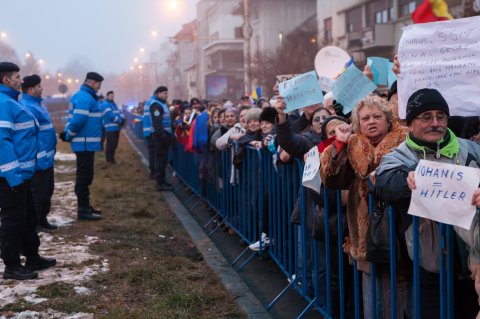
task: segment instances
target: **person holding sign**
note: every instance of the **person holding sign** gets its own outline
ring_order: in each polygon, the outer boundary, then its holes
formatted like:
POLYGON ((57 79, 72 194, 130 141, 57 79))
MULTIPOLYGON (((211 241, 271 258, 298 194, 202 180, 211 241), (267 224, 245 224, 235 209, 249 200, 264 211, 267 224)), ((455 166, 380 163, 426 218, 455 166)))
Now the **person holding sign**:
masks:
MULTIPOLYGON (((364 318, 372 318, 370 264, 367 259, 367 239, 369 224, 369 198, 368 179, 370 175, 378 166, 382 157, 405 140, 407 129, 399 125, 394 116, 390 105, 383 99, 377 96, 369 95, 361 100, 351 113, 352 125, 343 124, 335 128, 336 136, 336 141, 325 149, 321 157, 321 165, 320 172, 323 183, 329 189, 349 189, 347 204, 347 220, 349 236, 344 244, 344 251, 357 260, 358 269, 363 273, 364 318)), ((397 283, 397 295, 402 299, 396 304, 400 314, 399 318, 403 318, 403 309, 407 309, 406 283, 397 283)), ((386 288, 390 286, 388 272, 377 271, 377 282, 386 288)), ((390 308, 389 293, 383 293, 382 308, 377 305, 377 309, 383 308, 385 312, 390 308)), ((390 315, 378 313, 377 318, 386 318, 390 315)))
MULTIPOLYGON (((421 159, 438 162, 475 167, 479 168, 480 158, 480 146, 474 142, 459 138, 447 127, 449 115, 449 106, 443 97, 437 90, 424 88, 413 93, 408 100, 406 114, 406 120, 409 127, 409 133, 406 140, 389 154, 384 156, 376 172, 376 191, 381 199, 392 204, 395 208, 396 215, 403 219, 403 224, 399 226, 404 234, 411 221, 407 212, 410 206, 411 192, 416 187, 414 170, 421 159)), ((421 266, 420 270, 421 304, 420 310, 421 318, 440 318, 440 294, 439 275, 425 270, 421 266)), ((470 199, 474 205, 480 206, 479 190, 477 190, 474 199, 470 199)))

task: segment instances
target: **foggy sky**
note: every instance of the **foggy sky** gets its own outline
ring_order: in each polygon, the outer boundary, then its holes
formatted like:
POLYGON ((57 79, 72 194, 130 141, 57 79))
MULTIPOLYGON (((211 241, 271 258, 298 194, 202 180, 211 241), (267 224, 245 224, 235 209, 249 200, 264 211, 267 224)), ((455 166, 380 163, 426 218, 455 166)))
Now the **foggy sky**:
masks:
POLYGON ((54 72, 74 59, 80 59, 97 71, 103 73, 126 71, 133 63, 134 56, 143 61, 147 61, 149 52, 159 48, 161 42, 180 31, 181 25, 194 19, 197 0, 177 0, 178 7, 175 11, 169 7, 170 0, 0 0, 0 32, 6 32, 8 36, 0 41, 6 41, 18 54, 20 59, 24 60, 26 51, 31 51, 37 59, 44 59, 45 63, 42 69, 54 72), (155 29, 158 33, 157 38, 150 35, 155 29), (142 47, 146 49, 143 55, 138 51, 142 47))

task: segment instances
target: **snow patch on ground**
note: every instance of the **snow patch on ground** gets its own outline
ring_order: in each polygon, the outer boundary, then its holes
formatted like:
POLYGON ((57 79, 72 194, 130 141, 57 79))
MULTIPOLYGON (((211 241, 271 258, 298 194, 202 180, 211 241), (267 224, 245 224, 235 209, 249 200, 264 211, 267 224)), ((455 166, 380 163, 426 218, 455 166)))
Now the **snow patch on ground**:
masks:
MULTIPOLYGON (((0 308, 23 299, 28 302, 34 304, 45 302, 47 298, 42 298, 37 295, 37 288, 56 283, 64 283, 73 285, 77 294, 88 294, 92 292, 82 284, 98 273, 109 272, 108 260, 93 254, 89 251, 89 246, 99 241, 97 237, 86 235, 77 242, 68 241, 68 236, 62 237, 55 232, 49 233, 40 232, 39 235, 41 244, 40 249, 40 255, 57 259, 57 266, 39 272, 39 278, 35 280, 17 281, 0 279, 0 308)), ((77 202, 74 190, 74 181, 60 181, 55 183, 55 190, 52 202, 51 212, 48 216, 49 221, 61 227, 70 227, 76 219, 77 202)), ((6 316, 0 316, 0 319, 12 318, 21 319, 34 318, 42 319, 46 318, 51 319, 93 319, 93 314, 82 313, 66 314, 49 309, 41 312, 27 311, 6 316)), ((60 180, 63 174, 70 174, 75 171, 75 166, 62 165, 61 161, 75 161, 75 154, 57 153, 54 160, 60 161, 55 168, 55 177, 60 180)), ((0 272, 5 267, 0 259, 0 272)))
POLYGON ((59 161, 75 161, 76 159, 76 155, 73 153, 68 153, 56 152, 54 159, 54 160, 59 161))

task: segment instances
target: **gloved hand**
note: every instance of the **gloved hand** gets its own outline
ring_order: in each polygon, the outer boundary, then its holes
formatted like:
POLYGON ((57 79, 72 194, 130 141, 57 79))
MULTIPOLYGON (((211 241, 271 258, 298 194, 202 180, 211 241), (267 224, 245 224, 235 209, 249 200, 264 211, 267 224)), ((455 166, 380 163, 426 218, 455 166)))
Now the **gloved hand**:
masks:
POLYGON ((62 141, 67 142, 68 142, 66 138, 66 132, 61 132, 59 135, 59 137, 62 141))
POLYGON ((343 105, 339 103, 335 100, 333 100, 332 107, 335 111, 336 115, 343 117, 348 119, 350 117, 351 113, 352 112, 350 112, 346 114, 343 113, 343 105))

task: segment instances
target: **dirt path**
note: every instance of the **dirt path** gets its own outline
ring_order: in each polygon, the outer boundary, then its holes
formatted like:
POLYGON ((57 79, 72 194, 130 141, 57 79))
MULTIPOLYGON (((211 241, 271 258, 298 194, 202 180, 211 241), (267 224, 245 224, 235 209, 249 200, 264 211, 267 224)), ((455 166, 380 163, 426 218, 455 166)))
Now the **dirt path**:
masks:
POLYGON ((78 319, 95 318, 243 318, 244 316, 212 272, 206 265, 191 240, 167 207, 136 155, 122 136, 117 157, 120 164, 115 166, 105 166, 103 154, 97 154, 95 181, 91 190, 94 204, 103 210, 103 220, 99 222, 76 222, 76 203, 73 188, 75 162, 66 144, 60 143, 60 153, 56 162, 56 180, 54 200, 50 220, 61 226, 59 230, 51 233, 41 233, 41 250, 43 255, 57 258, 58 264, 55 268, 40 272, 38 280, 21 282, 0 280, 0 318, 74 318, 78 319))

